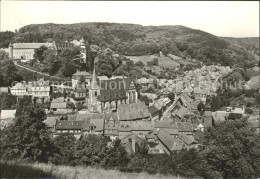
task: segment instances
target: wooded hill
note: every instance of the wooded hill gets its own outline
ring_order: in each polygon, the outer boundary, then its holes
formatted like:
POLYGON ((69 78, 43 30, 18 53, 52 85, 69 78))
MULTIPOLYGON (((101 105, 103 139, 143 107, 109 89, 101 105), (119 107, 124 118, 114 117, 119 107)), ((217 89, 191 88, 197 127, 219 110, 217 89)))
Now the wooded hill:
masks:
MULTIPOLYGON (((259 43, 259 37, 255 38, 230 38, 218 37, 203 31, 181 26, 145 26, 133 24, 103 23, 87 23, 65 24, 40 24, 28 25, 21 28, 15 34, 15 36, 9 35, 10 39, 14 42, 43 42, 48 40, 63 41, 67 40, 68 41, 75 39, 79 40, 82 36, 92 44, 95 44, 101 47, 107 47, 111 49, 116 53, 129 56, 136 56, 156 54, 161 51, 165 54, 169 53, 184 58, 189 58, 196 59, 207 64, 218 63, 222 65, 228 65, 232 67, 235 64, 240 64, 241 67, 245 67, 244 62, 247 61, 246 65, 252 66, 256 65, 256 58, 253 54, 259 55, 259 46, 255 45, 259 43)), ((1 45, 6 47, 6 43, 1 45)))

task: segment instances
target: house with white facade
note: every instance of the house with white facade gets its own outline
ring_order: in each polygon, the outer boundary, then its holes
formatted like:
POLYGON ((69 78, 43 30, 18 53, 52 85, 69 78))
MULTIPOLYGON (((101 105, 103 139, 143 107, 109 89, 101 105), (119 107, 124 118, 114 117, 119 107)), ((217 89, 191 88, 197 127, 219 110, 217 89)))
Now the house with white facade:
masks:
POLYGON ((22 82, 20 83, 18 83, 13 86, 10 90, 12 95, 19 96, 29 95, 28 94, 28 88, 26 84, 27 83, 22 82))
POLYGON ((44 81, 44 79, 40 79, 39 81, 31 82, 28 83, 28 95, 32 95, 34 97, 49 97, 50 93, 50 90, 49 81, 44 81))

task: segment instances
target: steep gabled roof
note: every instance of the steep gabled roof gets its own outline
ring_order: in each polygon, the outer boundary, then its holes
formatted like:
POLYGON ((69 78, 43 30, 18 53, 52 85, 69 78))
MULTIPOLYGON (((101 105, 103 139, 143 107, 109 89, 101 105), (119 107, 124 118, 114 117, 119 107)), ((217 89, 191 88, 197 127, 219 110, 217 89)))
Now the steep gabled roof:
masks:
POLYGON ((140 102, 138 103, 126 104, 122 104, 119 106, 118 107, 118 111, 117 109, 119 119, 120 121, 125 120, 134 120, 138 119, 147 118, 151 115, 150 114, 144 102, 140 102))
POLYGON ((56 103, 57 102, 52 102, 50 108, 64 109, 66 109, 66 102, 62 102, 56 103))
POLYGON ((184 115, 188 113, 186 112, 190 111, 186 108, 184 107, 182 107, 176 112, 176 116, 180 117, 178 118, 183 118, 184 115))
POLYGON ((131 131, 152 131, 154 129, 150 121, 132 121, 131 124, 131 131))
MULTIPOLYGON (((111 130, 115 130, 116 131, 112 133, 117 135, 118 133, 118 127, 119 125, 118 118, 116 114, 117 113, 106 113, 104 114, 105 122, 105 129, 111 130)), ((107 133, 105 134, 109 134, 111 133, 107 133)))
POLYGON ((104 117, 102 113, 90 113, 88 114, 77 114, 76 116, 76 120, 79 121, 83 120, 87 121, 91 119, 103 119, 104 117))
POLYGON ((194 88, 194 89, 193 93, 196 94, 200 94, 207 95, 209 91, 210 90, 206 89, 194 88))
POLYGON ((157 121, 159 122, 155 122, 155 126, 153 127, 158 128, 163 128, 174 129, 178 129, 178 127, 177 123, 169 122, 165 122, 157 121))
POLYGON ((122 139, 121 138, 121 143, 122 145, 126 145, 128 142, 129 144, 131 139, 132 141, 132 137, 136 138, 135 139, 135 142, 139 145, 141 145, 142 141, 143 142, 145 141, 136 135, 134 134, 128 134, 130 135, 128 135, 122 139), (135 135, 133 136, 131 135, 135 135))
POLYGON ((72 77, 75 76, 87 76, 91 77, 91 74, 85 71, 76 71, 78 72, 74 73, 72 77))
POLYGON ((63 120, 59 120, 61 121, 57 121, 55 127, 58 130, 81 130, 85 127, 86 123, 85 121, 73 121, 63 120))
POLYGON ((185 144, 189 145, 193 143, 194 141, 195 140, 191 138, 185 134, 179 134, 179 137, 185 144))
POLYGON ((151 106, 147 108, 149 109, 148 110, 152 116, 153 117, 159 114, 160 110, 158 110, 155 106, 151 106))
POLYGON ((98 132, 103 131, 104 127, 104 119, 90 119, 90 120, 85 122, 87 123, 84 129, 84 130, 88 130, 86 131, 90 130, 90 126, 92 125, 96 127, 95 128, 94 131, 98 132))
POLYGON ((186 132, 193 132, 193 127, 192 123, 188 122, 177 122, 178 128, 179 131, 186 132))
POLYGON ((48 44, 49 43, 14 43, 13 46, 14 49, 37 49, 41 47, 42 46, 46 46, 47 48, 48 44))
POLYGON ((158 138, 165 147, 167 147, 168 150, 173 151, 178 151, 182 149, 184 145, 184 144, 180 139, 172 137, 168 132, 163 129, 161 130, 160 130, 157 136, 158 138))
POLYGON ((203 142, 204 138, 204 132, 203 132, 199 130, 198 130, 196 131, 195 132, 194 139, 199 142, 201 142, 199 143, 203 142))
POLYGON ((123 132, 131 132, 131 122, 129 121, 120 121, 118 127, 118 131, 123 132))
POLYGON ((17 83, 16 85, 11 88, 12 89, 27 89, 27 86, 25 84, 21 83, 17 83))
POLYGON ((100 91, 100 95, 98 96, 98 100, 102 102, 111 101, 126 99, 127 98, 126 93, 124 89, 113 89, 115 90, 109 89, 101 89, 100 91))
POLYGON ((105 120, 113 120, 118 121, 118 117, 116 113, 105 113, 104 116, 105 116, 105 120))

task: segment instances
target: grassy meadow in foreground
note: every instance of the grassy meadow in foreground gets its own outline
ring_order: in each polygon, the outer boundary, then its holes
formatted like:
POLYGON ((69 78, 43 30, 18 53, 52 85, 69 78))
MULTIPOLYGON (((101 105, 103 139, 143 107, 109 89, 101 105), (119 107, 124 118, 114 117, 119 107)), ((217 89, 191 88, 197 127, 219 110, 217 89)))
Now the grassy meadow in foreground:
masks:
POLYGON ((143 173, 126 173, 115 170, 95 169, 97 168, 86 167, 76 166, 78 167, 64 166, 56 166, 49 164, 39 163, 27 164, 20 162, 1 162, 1 178, 37 178, 68 179, 103 179, 107 178, 120 179, 141 179, 145 178, 154 179, 158 178, 163 179, 176 179, 180 177, 171 176, 167 176, 156 174, 158 175, 150 175, 147 173, 141 172, 143 173))

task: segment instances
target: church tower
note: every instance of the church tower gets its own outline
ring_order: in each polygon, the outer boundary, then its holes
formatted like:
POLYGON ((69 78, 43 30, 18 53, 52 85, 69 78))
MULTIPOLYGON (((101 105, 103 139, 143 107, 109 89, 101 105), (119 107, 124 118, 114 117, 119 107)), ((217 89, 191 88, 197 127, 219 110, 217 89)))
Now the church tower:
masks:
POLYGON ((95 66, 94 67, 93 74, 91 84, 89 88, 89 106, 90 110, 95 111, 99 109, 99 102, 97 100, 97 96, 101 95, 100 94, 100 88, 98 84, 97 79, 96 73, 95 66))

